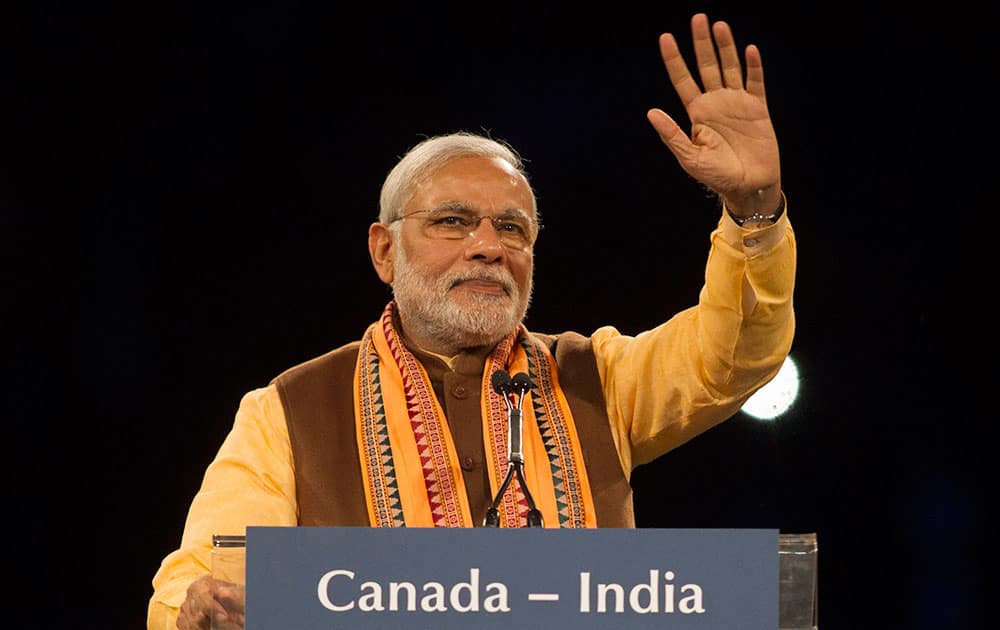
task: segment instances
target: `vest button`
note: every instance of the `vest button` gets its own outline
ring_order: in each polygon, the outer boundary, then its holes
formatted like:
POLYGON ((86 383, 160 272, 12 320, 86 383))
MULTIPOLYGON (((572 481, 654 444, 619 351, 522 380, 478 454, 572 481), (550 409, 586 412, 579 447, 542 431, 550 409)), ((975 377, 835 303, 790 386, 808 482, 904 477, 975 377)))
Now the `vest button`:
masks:
POLYGON ((476 469, 476 463, 472 456, 464 456, 461 461, 461 466, 463 470, 470 471, 476 469))
POLYGON ((456 398, 463 399, 467 397, 469 392, 467 388, 463 385, 457 385, 452 389, 452 393, 456 398))

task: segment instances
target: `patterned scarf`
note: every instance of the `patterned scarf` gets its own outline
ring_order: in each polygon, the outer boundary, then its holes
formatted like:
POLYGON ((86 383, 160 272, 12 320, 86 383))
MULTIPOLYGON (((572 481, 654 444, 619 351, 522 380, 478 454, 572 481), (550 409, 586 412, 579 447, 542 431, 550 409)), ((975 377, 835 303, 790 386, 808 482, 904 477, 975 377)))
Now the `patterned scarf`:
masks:
MULTIPOLYGON (((403 345, 394 325, 395 302, 389 301, 379 321, 370 325, 363 338, 354 375, 356 431, 371 526, 381 527, 468 527, 480 524, 481 514, 473 519, 456 450, 442 410, 423 366, 403 345)), ((580 445, 570 410, 559 384, 553 359, 547 348, 532 337, 523 326, 498 344, 486 360, 480 393, 484 443, 491 490, 494 496, 508 472, 506 402, 491 388, 492 373, 503 368, 511 374, 526 372, 534 385, 522 407, 522 445, 526 483, 547 527, 596 527, 596 516, 580 445)), ((526 500, 516 479, 510 483, 499 507, 501 527, 523 527, 528 509, 526 500)))

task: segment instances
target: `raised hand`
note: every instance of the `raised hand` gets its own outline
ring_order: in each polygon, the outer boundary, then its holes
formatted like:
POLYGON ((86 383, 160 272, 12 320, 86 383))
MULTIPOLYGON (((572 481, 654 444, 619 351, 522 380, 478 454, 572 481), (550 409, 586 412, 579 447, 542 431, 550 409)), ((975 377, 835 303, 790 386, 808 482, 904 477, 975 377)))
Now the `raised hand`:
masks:
POLYGON ((745 51, 746 74, 744 78, 738 51, 729 24, 719 20, 710 26, 706 14, 700 13, 692 16, 691 25, 695 54, 701 85, 692 76, 672 34, 664 32, 659 39, 661 55, 672 83, 685 108, 691 123, 690 136, 682 131, 674 119, 658 108, 650 109, 646 115, 662 140, 674 155, 685 172, 722 197, 731 211, 739 216, 748 216, 756 212, 768 214, 780 205, 781 186, 778 144, 767 107, 760 51, 752 44, 745 51))

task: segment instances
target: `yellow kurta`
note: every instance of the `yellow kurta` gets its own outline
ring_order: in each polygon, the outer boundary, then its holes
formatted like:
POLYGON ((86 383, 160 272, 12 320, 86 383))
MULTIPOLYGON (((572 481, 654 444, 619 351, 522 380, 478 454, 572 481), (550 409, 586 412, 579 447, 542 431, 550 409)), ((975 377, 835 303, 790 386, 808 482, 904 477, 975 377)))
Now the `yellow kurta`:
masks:
MULTIPOLYGON (((623 469, 628 476, 635 467, 652 460, 735 414, 746 399, 777 373, 790 349, 794 334, 793 290, 795 279, 796 245, 787 210, 776 224, 755 232, 738 227, 724 212, 713 234, 699 303, 651 330, 630 337, 607 325, 593 332, 592 339, 612 433, 623 469)), ((276 387, 272 385, 248 392, 240 402, 233 427, 207 471, 190 508, 179 548, 165 557, 153 579, 154 592, 148 605, 148 630, 173 630, 188 586, 194 579, 210 572, 211 539, 214 534, 245 535, 246 525, 297 526, 295 478, 285 417, 276 387)))

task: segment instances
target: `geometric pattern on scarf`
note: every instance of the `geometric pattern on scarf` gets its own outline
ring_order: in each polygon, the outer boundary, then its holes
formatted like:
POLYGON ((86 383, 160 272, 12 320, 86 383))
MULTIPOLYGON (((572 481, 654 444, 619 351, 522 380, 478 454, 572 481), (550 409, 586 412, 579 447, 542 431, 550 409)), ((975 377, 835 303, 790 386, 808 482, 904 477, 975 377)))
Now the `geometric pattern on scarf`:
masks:
POLYGON ((518 340, 526 352, 529 378, 534 385, 531 398, 535 420, 549 461, 553 482, 559 527, 580 528, 587 526, 587 510, 578 467, 575 462, 573 446, 575 442, 563 418, 569 415, 569 409, 563 409, 554 383, 554 371, 547 356, 539 356, 544 347, 523 333, 518 340))
MULTIPOLYGON (((357 435, 371 526, 382 527, 423 526, 446 527, 471 526, 468 502, 453 443, 428 378, 418 360, 402 344, 394 326, 395 303, 391 300, 378 320, 364 334, 355 373, 357 435), (402 386, 409 432, 396 434, 397 444, 405 439, 418 455, 429 520, 405 514, 400 496, 400 479, 418 472, 396 468, 382 384, 388 375, 402 386)), ((527 465, 539 472, 545 470, 551 478, 538 480, 550 492, 530 487, 547 527, 596 527, 596 520, 584 463, 569 407, 559 387, 554 362, 546 347, 530 336, 522 324, 516 332, 501 341, 486 360, 480 395, 484 445, 492 493, 497 491, 508 470, 506 405, 492 389, 492 373, 500 369, 527 372, 533 385, 523 412, 523 449, 527 465)), ((522 527, 529 507, 519 483, 512 482, 498 507, 501 527, 522 527)))

